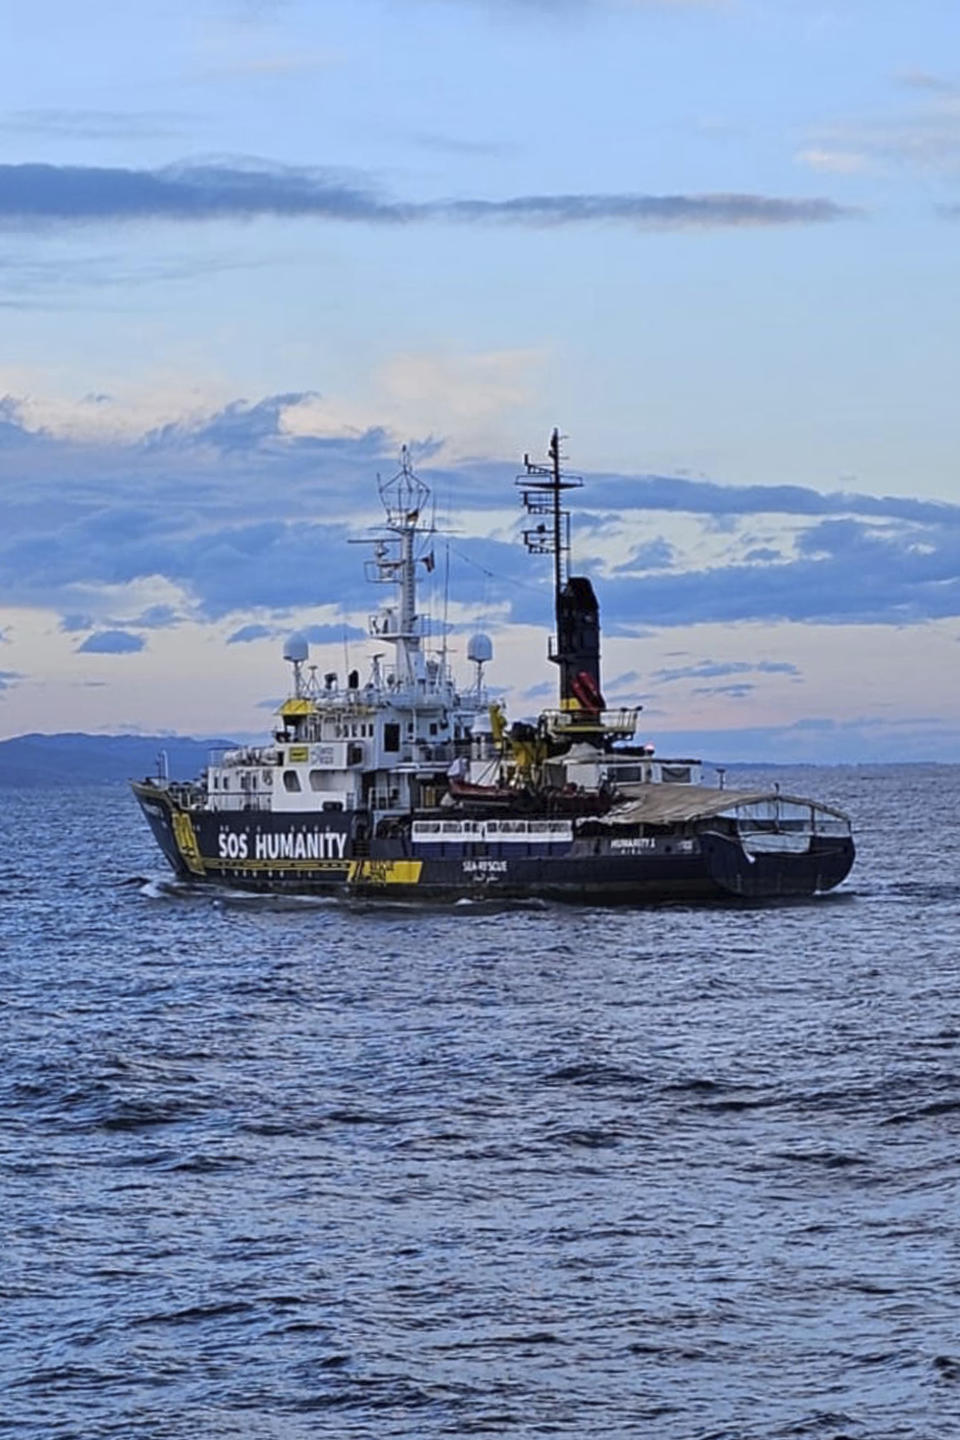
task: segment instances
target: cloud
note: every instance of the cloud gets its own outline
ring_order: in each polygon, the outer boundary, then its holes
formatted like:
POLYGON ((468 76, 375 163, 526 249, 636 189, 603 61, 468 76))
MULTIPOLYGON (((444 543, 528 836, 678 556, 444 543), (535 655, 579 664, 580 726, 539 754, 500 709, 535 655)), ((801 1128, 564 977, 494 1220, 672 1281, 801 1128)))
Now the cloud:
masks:
POLYGON ((203 422, 185 426, 174 422, 149 433, 144 442, 150 448, 167 449, 180 443, 191 448, 201 445, 211 445, 224 454, 247 451, 265 441, 282 436, 284 417, 288 411, 318 398, 315 392, 288 392, 270 396, 252 404, 242 400, 232 402, 203 422))
MULTIPOLYGON (((298 627, 297 633, 311 644, 322 645, 366 638, 367 632, 354 625, 343 623, 315 623, 298 627)), ((228 637, 227 644, 249 643, 265 639, 277 638, 286 633, 283 629, 259 623, 249 623, 239 628, 228 637)))
MULTIPOLYGON (((235 405, 195 426, 169 426, 138 441, 80 442, 17 425, 14 405, 4 407, 10 419, 0 432, 11 462, 0 502, 0 583, 8 601, 53 605, 67 617, 71 632, 85 628, 84 621, 115 613, 116 599, 109 590, 159 578, 183 592, 185 606, 209 617, 257 607, 282 610, 298 605, 329 602, 331 588, 342 601, 366 604, 368 596, 357 554, 345 540, 377 513, 375 473, 396 465, 396 446, 386 435, 368 433, 328 439, 283 434, 281 397, 249 407, 235 405), (92 606, 90 588, 104 590, 104 604, 92 606), (49 505, 57 506, 58 528, 49 527, 49 505)), ((178 610, 169 604, 113 626, 171 624, 178 610)))
POLYGON ((850 175, 862 173, 870 169, 870 160, 868 155, 851 150, 835 149, 820 147, 813 147, 800 152, 798 159, 809 168, 829 174, 850 175))
POLYGON ((24 678, 19 672, 11 671, 0 671, 0 693, 10 688, 18 682, 24 678))
POLYGON ((902 71, 897 78, 902 85, 908 88, 951 94, 956 93, 958 88, 955 83, 948 80, 944 77, 931 72, 917 69, 902 71))
POLYGON ((885 119, 839 123, 817 131, 797 156, 801 163, 821 173, 847 175, 896 167, 921 173, 955 173, 960 167, 960 88, 955 83, 925 72, 913 72, 902 77, 903 83, 914 92, 914 105, 885 119))
POLYGON ((358 627, 343 623, 331 623, 329 624, 312 624, 300 628, 299 632, 310 643, 319 645, 333 643, 341 643, 345 640, 366 639, 367 632, 358 627))
POLYGON ((20 226, 155 220, 190 222, 270 216, 393 226, 430 221, 446 221, 551 227, 611 222, 647 230, 760 227, 814 224, 846 218, 854 212, 822 197, 791 199, 750 194, 651 195, 635 194, 577 194, 520 196, 502 200, 460 199, 432 202, 407 202, 382 197, 370 186, 352 182, 336 171, 278 166, 264 162, 244 163, 177 164, 155 170, 34 163, 0 164, 0 222, 20 226))
POLYGON ((271 638, 276 632, 264 624, 250 623, 239 628, 228 637, 226 643, 230 645, 251 643, 263 639, 271 638))
POLYGON ((78 653, 111 654, 115 655, 136 653, 144 650, 145 642, 143 637, 121 630, 106 630, 93 633, 77 647, 78 653))
MULTIPOLYGON (((112 630, 126 630, 131 627, 146 629, 163 629, 172 628, 181 623, 184 617, 172 605, 159 603, 149 607, 133 618, 110 618, 100 621, 112 630)), ((59 625, 61 631, 68 634, 77 633, 86 630, 93 630, 98 622, 88 613, 69 613, 62 616, 59 625)))
MULTIPOLYGON (((227 272, 259 269, 266 261, 250 257, 238 258, 219 248, 213 257, 184 253, 179 256, 169 252, 147 259, 125 252, 119 247, 94 255, 48 258, 40 256, 32 242, 23 245, 18 253, 10 251, 0 259, 0 284, 6 292, 0 300, 0 307, 19 310, 50 309, 72 302, 76 291, 115 291, 118 286, 144 286, 189 280, 227 272)), ((85 397, 79 404, 92 405, 109 403, 111 397, 85 397)))
MULTIPOLYGON (((846 789, 852 800, 860 791, 863 777, 860 763, 867 756, 872 760, 896 764, 937 760, 960 761, 960 736, 953 721, 939 717, 911 716, 896 721, 880 716, 862 716, 839 722, 831 717, 803 717, 790 725, 719 730, 675 731, 660 735, 657 747, 659 755, 674 753, 701 755, 721 764, 750 762, 751 768, 772 764, 821 762, 826 754, 834 765, 857 765, 846 789)), ((728 788, 738 788, 741 779, 727 775, 728 788)))
MULTIPOLYGON (((346 543, 379 517, 374 477, 395 471, 397 446, 384 429, 328 436, 300 431, 290 419, 319 404, 296 393, 229 405, 197 422, 163 426, 141 439, 78 440, 24 426, 14 401, 0 402, 0 438, 7 477, 0 498, 0 590, 7 604, 54 608, 67 635, 97 629, 84 645, 95 652, 104 633, 132 634, 174 624, 183 614, 203 623, 227 616, 254 617, 233 631, 232 643, 270 635, 278 614, 335 604, 345 621, 329 618, 307 633, 322 645, 362 638, 356 622, 371 604, 360 550, 346 543)), ((598 553, 607 558, 592 565, 607 635, 637 636, 640 627, 761 620, 824 624, 911 624, 960 614, 960 506, 905 497, 819 492, 799 486, 727 486, 700 479, 604 474, 586 477, 598 553), (697 517, 668 542, 655 532, 677 514, 697 517), (732 525, 732 537, 720 553, 708 527, 719 518, 732 525), (782 516, 782 543, 756 545, 777 529, 775 517, 782 516)), ((470 614, 549 627, 552 613, 548 566, 532 566, 518 539, 520 524, 506 529, 502 512, 515 504, 513 460, 438 462, 435 442, 423 442, 421 473, 455 513, 458 533, 450 543, 452 623, 470 625, 470 614)), ((709 681, 747 672, 700 672, 681 677, 709 681)))
POLYGON ((696 195, 572 195, 519 197, 504 201, 464 200, 433 208, 450 219, 508 222, 545 227, 582 223, 619 221, 645 229, 676 229, 760 227, 818 223, 850 217, 855 212, 826 199, 785 199, 747 194, 720 194, 696 195))
POLYGON ((407 137, 410 143, 437 153, 471 157, 476 156, 501 158, 518 148, 515 143, 471 140, 430 132, 418 131, 411 134, 407 137))
POLYGON ((692 694, 699 697, 722 696, 735 699, 743 699, 748 697, 757 689, 754 684, 741 682, 723 686, 699 687, 693 689, 692 694))
POLYGON ((0 165, 0 217, 21 221, 60 222, 166 219, 196 221, 227 217, 248 218, 259 215, 298 216, 345 220, 398 221, 409 218, 402 206, 382 203, 369 191, 350 185, 330 173, 279 167, 259 168, 224 164, 174 165, 155 170, 28 163, 0 165))
POLYGON ((670 567, 675 558, 675 549, 662 535, 652 540, 645 542, 634 549, 628 559, 616 568, 618 573, 666 569, 670 567))
POLYGON ((589 477, 589 492, 592 503, 614 505, 618 512, 629 509, 684 513, 714 518, 780 514, 793 516, 846 515, 851 513, 891 517, 907 521, 960 528, 960 506, 938 501, 889 496, 879 497, 850 491, 822 492, 796 485, 722 485, 712 481, 653 475, 627 476, 607 474, 589 477))
POLYGON ((117 626, 121 628, 128 626, 150 629, 161 629, 172 628, 180 623, 183 618, 174 607, 168 604, 159 603, 149 607, 132 619, 112 622, 117 626))
MULTIPOLYGON (((689 666, 670 669, 662 669, 654 673, 651 678, 660 683, 671 683, 685 679, 716 678, 739 674, 778 674, 799 675, 797 667, 791 663, 762 661, 752 663, 746 662, 725 662, 703 661, 689 666)), ((705 691, 697 693, 713 693, 705 691)))
POLYGON ((126 140, 165 137, 183 129, 190 117, 166 111, 118 111, 99 109, 38 108, 9 111, 0 118, 0 133, 37 135, 59 139, 126 140))
POLYGON ((744 558, 747 562, 754 563, 774 562, 784 559, 782 551, 768 546, 758 546, 747 551, 744 558))
POLYGON ((896 527, 879 534, 864 524, 819 526, 798 541, 800 556, 782 564, 741 564, 607 582, 603 589, 606 615, 615 627, 652 614, 662 624, 682 625, 710 621, 731 623, 752 620, 831 624, 910 624, 960 615, 960 537, 955 528, 896 527))

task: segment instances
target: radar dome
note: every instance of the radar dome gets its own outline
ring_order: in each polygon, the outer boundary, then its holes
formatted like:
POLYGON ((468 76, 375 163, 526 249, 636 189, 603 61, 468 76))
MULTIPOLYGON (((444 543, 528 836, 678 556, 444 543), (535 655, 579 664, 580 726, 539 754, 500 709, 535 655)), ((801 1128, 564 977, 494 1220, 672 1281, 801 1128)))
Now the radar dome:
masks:
POLYGON ((302 663, 307 660, 309 653, 309 645, 304 635, 299 632, 294 632, 285 641, 283 653, 284 660, 293 663, 302 663))
POLYGON ((492 641, 489 636, 483 633, 477 633, 472 636, 468 642, 467 657, 469 661, 479 664, 486 664, 492 659, 493 651, 492 641))

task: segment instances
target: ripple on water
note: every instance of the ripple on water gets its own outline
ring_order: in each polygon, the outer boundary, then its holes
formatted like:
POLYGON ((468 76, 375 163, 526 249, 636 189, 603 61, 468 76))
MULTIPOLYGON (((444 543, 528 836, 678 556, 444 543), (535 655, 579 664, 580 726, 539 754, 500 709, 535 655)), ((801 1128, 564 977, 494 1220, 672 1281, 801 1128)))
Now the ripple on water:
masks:
POLYGON ((42 873, 0 846, 4 984, 0 1138, 4 1231, 0 1360, 9 1379, 3 1417, 14 1433, 43 1440, 65 1437, 358 1437, 655 1435, 658 1440, 761 1440, 804 1435, 832 1440, 954 1440, 960 1411, 954 1282, 960 1110, 960 963, 956 943, 960 879, 950 868, 960 775, 951 768, 885 770, 882 786, 855 770, 797 777, 791 787, 832 795, 854 813, 863 836, 858 867, 836 902, 744 910, 574 911, 555 906, 382 907, 204 892, 161 875, 142 822, 122 792, 78 793, 50 812, 31 797, 8 796, 2 822, 51 859, 42 873))

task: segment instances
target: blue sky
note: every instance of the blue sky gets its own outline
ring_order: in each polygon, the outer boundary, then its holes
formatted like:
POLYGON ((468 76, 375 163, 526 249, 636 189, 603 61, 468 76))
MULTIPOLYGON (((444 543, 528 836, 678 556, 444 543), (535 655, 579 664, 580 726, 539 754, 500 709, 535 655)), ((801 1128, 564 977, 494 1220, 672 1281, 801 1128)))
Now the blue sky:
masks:
POLYGON ((479 622, 495 636, 494 678, 518 715, 542 702, 554 677, 544 660, 548 578, 520 547, 512 481, 519 457, 562 426, 572 464, 587 477, 574 530, 576 562, 593 573, 604 613, 607 690, 642 700, 651 739, 703 748, 718 759, 960 758, 960 500, 955 348, 960 326, 960 15, 946 0, 659 0, 177 0, 82 7, 40 0, 5 19, 0 92, 0 733, 81 728, 256 732, 285 682, 281 637, 306 625, 322 668, 361 662, 370 593, 350 538, 377 517, 375 480, 408 441, 453 526, 451 613, 459 635, 479 622))

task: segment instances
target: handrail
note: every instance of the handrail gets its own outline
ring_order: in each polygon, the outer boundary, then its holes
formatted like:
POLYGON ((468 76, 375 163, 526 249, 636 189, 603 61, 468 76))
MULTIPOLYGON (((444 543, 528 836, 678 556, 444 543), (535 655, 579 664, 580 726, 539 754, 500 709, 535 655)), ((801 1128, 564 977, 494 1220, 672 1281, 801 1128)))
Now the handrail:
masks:
POLYGON ((542 712, 542 718, 548 730, 570 732, 582 731, 586 733, 609 732, 632 735, 636 732, 639 707, 622 707, 616 710, 610 709, 592 713, 581 710, 551 710, 542 712))

